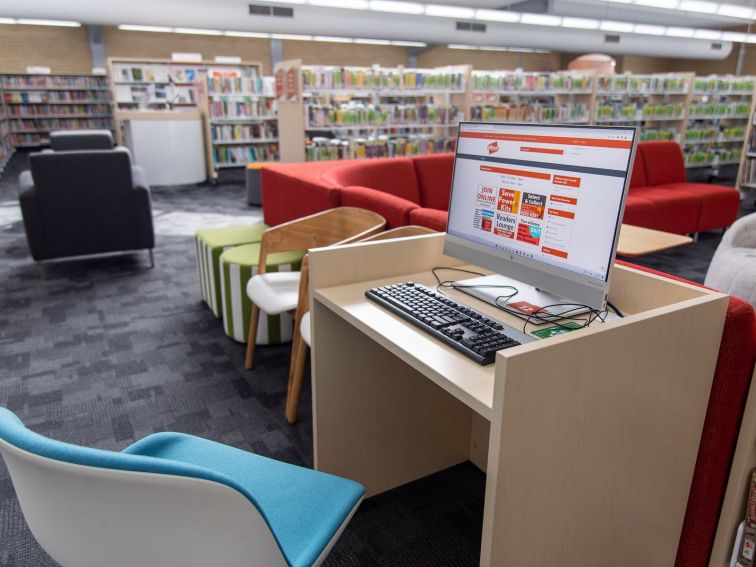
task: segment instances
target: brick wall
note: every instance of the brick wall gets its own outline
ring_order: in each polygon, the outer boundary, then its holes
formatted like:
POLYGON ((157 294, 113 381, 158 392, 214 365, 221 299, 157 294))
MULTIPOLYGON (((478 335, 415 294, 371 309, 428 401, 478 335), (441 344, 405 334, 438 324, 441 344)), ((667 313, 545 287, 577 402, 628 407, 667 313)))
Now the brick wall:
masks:
POLYGON ((87 32, 84 26, 77 28, 0 24, 0 73, 24 73, 27 66, 50 66, 53 73, 91 74, 92 61, 87 32))
POLYGON ((408 48, 399 46, 382 46, 358 44, 350 44, 304 41, 283 41, 283 60, 301 59, 304 64, 343 65, 370 66, 374 64, 390 67, 401 65, 407 66, 408 56, 408 48))
POLYGON ((562 69, 562 53, 525 53, 450 49, 446 47, 435 47, 425 50, 418 58, 418 67, 435 67, 447 65, 453 65, 472 64, 473 68, 485 70, 522 68, 527 71, 548 71, 562 69))

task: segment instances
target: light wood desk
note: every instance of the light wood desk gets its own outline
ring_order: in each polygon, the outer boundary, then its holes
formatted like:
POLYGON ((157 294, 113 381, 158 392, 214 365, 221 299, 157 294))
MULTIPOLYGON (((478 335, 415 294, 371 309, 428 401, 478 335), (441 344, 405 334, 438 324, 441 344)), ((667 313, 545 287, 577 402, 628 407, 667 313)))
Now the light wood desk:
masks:
MULTIPOLYGON (((313 335, 313 402, 315 467, 360 481, 370 496, 468 460, 487 472, 480 565, 526 567, 556 564, 565 567, 607 564, 652 567, 673 565, 697 453, 727 305, 725 295, 621 267, 615 268, 610 296, 627 317, 499 352, 495 365, 482 367, 363 297, 370 287, 405 281, 433 284, 432 267, 463 265, 460 261, 443 255, 443 234, 312 250, 309 256, 313 335)), ((505 322, 522 327, 522 321, 466 295, 458 299, 505 322)))
POLYGON ((684 245, 693 242, 692 238, 687 236, 630 225, 622 224, 617 249, 617 254, 626 257, 634 257, 653 253, 684 245))

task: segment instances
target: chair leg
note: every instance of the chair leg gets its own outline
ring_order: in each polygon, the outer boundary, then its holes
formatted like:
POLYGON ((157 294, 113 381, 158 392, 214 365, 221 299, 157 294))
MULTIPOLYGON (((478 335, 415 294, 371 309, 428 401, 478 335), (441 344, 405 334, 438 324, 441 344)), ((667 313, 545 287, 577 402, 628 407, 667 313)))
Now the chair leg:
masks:
POLYGON ((245 368, 249 369, 253 368, 256 339, 260 314, 260 310, 254 303, 251 310, 246 356, 245 363, 245 368))
POLYGON ((293 349, 290 370, 285 412, 288 423, 292 424, 297 421, 299 403, 301 391, 305 363, 309 347, 304 340, 300 336, 293 349))
POLYGON ((155 263, 153 249, 150 249, 148 250, 150 263, 150 268, 154 268, 155 267, 155 263))

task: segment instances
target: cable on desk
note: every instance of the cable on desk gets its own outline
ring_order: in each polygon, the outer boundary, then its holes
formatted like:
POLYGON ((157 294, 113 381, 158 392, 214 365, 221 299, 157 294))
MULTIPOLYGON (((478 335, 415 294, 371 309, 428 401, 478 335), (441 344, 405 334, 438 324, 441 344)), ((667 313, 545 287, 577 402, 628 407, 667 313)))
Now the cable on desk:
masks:
POLYGON ((485 277, 487 274, 464 269, 448 267, 436 267, 431 270, 437 282, 436 291, 442 294, 446 295, 441 288, 461 289, 510 289, 513 293, 497 296, 494 300, 495 305, 501 309, 510 300, 517 295, 519 291, 515 286, 507 285, 484 284, 472 285, 459 284, 454 280, 444 280, 443 282, 436 271, 444 270, 455 271, 485 277), (503 299, 503 304, 499 303, 503 299))
POLYGON ((613 310, 619 318, 624 318, 625 316, 611 301, 607 301, 607 306, 613 310))

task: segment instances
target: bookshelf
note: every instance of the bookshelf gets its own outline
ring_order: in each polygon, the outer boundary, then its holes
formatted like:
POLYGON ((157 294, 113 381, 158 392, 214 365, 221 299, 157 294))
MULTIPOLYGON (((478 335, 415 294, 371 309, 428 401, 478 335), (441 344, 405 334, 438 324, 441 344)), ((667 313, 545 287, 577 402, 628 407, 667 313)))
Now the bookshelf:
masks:
POLYGON ((7 115, 7 108, 3 100, 0 100, 0 174, 4 171, 5 167, 13 154, 15 150, 15 148, 12 142, 12 135, 10 129, 10 122, 7 115))
POLYGON ((552 122, 580 124, 588 124, 592 119, 596 77, 595 73, 561 71, 555 72, 488 71, 472 71, 472 86, 473 104, 471 110, 471 120, 491 121, 552 122))
POLYGON ((749 117, 746 122, 744 139, 742 144, 740 160, 736 183, 736 187, 740 190, 741 194, 756 191, 756 95, 751 100, 751 106, 749 112, 749 117))
POLYGON ((204 118, 208 171, 208 178, 216 180, 221 169, 243 167, 248 163, 262 161, 275 161, 279 160, 278 122, 272 77, 262 77, 262 66, 258 63, 243 63, 232 65, 208 65, 201 73, 197 87, 198 106, 204 118))
POLYGON ((133 59, 109 59, 111 87, 113 94, 113 103, 116 110, 137 110, 141 109, 158 110, 166 110, 179 106, 196 107, 194 85, 203 66, 195 63, 183 63, 167 60, 133 59))
POLYGON ((37 147, 49 144, 49 133, 54 130, 75 129, 113 129, 109 89, 106 77, 98 75, 53 75, 5 74, 0 76, 5 117, 0 128, 0 134, 5 154, 6 134, 10 135, 9 143, 16 147, 37 147))
POLYGON ((716 175, 720 167, 739 165, 749 116, 753 100, 755 83, 752 77, 714 76, 695 77, 691 93, 688 120, 682 144, 687 168, 712 168, 716 175))
POLYGON ((455 66, 427 69, 372 67, 303 66, 297 60, 278 67, 279 103, 291 110, 280 117, 288 126, 280 126, 303 151, 293 153, 293 157, 311 161, 330 159, 357 159, 379 157, 393 157, 451 151, 457 123, 465 117, 469 107, 469 83, 471 70, 469 66, 455 66), (296 93, 289 88, 293 83, 296 87, 296 93), (302 133, 294 126, 301 123, 302 133))

